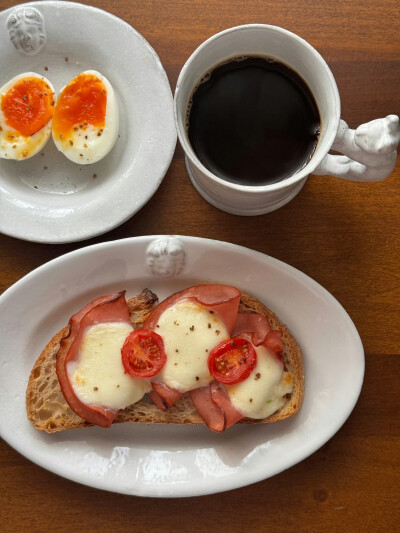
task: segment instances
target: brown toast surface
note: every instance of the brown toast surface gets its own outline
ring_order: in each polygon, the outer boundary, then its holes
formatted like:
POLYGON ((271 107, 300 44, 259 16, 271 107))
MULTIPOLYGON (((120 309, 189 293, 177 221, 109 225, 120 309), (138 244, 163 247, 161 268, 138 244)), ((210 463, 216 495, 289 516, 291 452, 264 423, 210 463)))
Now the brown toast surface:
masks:
MULTIPOLYGON (((87 427, 93 425, 74 413, 67 403, 61 391, 56 372, 56 358, 60 345, 60 340, 68 334, 69 329, 67 325, 51 339, 37 360, 31 372, 26 393, 26 405, 28 417, 36 428, 50 433, 63 430, 87 427)), ((303 359, 300 347, 286 326, 281 323, 276 315, 255 298, 242 294, 240 308, 241 312, 255 312, 266 316, 270 319, 271 328, 282 331, 284 369, 293 376, 293 390, 286 398, 285 404, 281 408, 266 419, 258 420, 244 418, 238 423, 267 423, 279 421, 294 415, 300 408, 303 400, 304 390, 304 380, 303 359)), ((205 424, 198 414, 190 398, 190 394, 186 393, 172 406, 165 412, 147 400, 147 395, 140 401, 120 411, 113 423, 133 422, 156 423, 193 424, 205 424)), ((134 327, 140 327, 149 314, 157 300, 157 296, 146 288, 139 294, 128 301, 131 321, 134 327)))

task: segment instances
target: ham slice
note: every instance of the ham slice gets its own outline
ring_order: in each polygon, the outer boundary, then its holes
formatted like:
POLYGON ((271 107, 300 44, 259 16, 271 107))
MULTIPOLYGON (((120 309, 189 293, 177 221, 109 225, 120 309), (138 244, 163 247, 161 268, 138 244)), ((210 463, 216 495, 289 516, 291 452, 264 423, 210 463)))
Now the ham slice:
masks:
POLYGON ((155 330, 160 317, 165 310, 179 301, 186 299, 191 299, 217 313, 225 325, 230 335, 234 327, 237 317, 241 293, 237 288, 224 285, 198 285, 176 293, 169 297, 158 305, 152 312, 144 324, 144 328, 150 330, 155 330))
POLYGON ((263 344, 266 348, 270 349, 283 365, 283 360, 282 356, 283 352, 282 333, 277 330, 271 330, 268 334, 263 344))
POLYGON ((80 401, 76 395, 68 377, 67 364, 71 361, 79 360, 79 352, 81 343, 87 328, 95 324, 104 323, 123 322, 131 324, 128 307, 125 298, 125 291, 115 294, 98 298, 85 306, 81 311, 72 316, 69 322, 69 334, 61 341, 59 350, 57 355, 56 370, 60 385, 64 396, 71 409, 82 418, 93 424, 103 427, 110 427, 118 411, 103 407, 92 405, 87 405, 80 401))
POLYGON ((224 385, 214 380, 207 386, 192 390, 190 393, 192 401, 197 411, 207 425, 212 431, 221 432, 230 427, 243 418, 242 414, 234 408, 224 385))
POLYGON ((245 337, 245 333, 251 334, 251 340, 254 345, 255 346, 263 345, 274 353, 282 361, 281 354, 283 353, 282 334, 279 330, 271 330, 269 321, 267 317, 254 313, 238 313, 238 317, 231 336, 234 337, 238 336, 245 337))
POLYGON ((226 420, 224 411, 217 405, 213 402, 212 398, 210 385, 195 389, 190 391, 191 399, 198 413, 203 419, 204 421, 211 430, 217 432, 223 432, 226 426, 226 420))
POLYGON ((216 405, 224 412, 226 423, 225 429, 229 428, 243 418, 243 416, 232 404, 229 396, 224 385, 214 380, 210 385, 211 394, 211 398, 215 405, 216 405))
POLYGON ((238 313, 237 319, 231 336, 234 337, 241 335, 243 333, 252 333, 252 343, 256 346, 258 346, 264 342, 271 329, 268 318, 262 315, 254 313, 238 313))
POLYGON ((153 390, 149 393, 148 393, 151 399, 156 406, 165 411, 169 407, 172 405, 181 397, 182 393, 176 390, 169 387, 165 384, 161 382, 152 382, 153 390))
POLYGON ((154 390, 151 391, 147 393, 150 398, 155 405, 160 409, 164 411, 167 409, 167 405, 164 402, 160 395, 154 390))

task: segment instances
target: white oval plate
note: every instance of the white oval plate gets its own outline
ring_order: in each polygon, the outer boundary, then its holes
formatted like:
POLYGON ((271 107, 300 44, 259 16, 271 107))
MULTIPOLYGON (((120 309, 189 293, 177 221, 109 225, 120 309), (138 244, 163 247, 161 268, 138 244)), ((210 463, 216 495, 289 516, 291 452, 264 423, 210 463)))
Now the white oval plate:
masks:
POLYGON ((0 429, 2 437, 19 452, 36 463, 62 476, 93 487, 132 495, 174 497, 201 495, 237 488, 272 476, 302 460, 320 447, 340 428, 354 407, 361 389, 364 371, 364 356, 361 341, 354 325, 341 305, 321 286, 301 272, 271 257, 236 245, 199 238, 147 236, 99 244, 72 252, 43 265, 20 280, 0 297, 0 406, 0 429), (55 333, 65 326, 70 316, 89 301, 102 294, 127 289, 129 297, 148 286, 162 299, 177 290, 200 282, 232 284, 257 297, 278 314, 297 338, 304 352, 306 385, 305 400, 301 411, 293 418, 271 425, 236 425, 222 434, 213 433, 205 427, 131 424, 116 425, 107 430, 97 427, 49 435, 35 430, 27 418, 25 408, 25 392, 30 372, 38 355, 55 333))
POLYGON ((112 151, 100 162, 90 165, 78 165, 70 161, 56 149, 51 138, 42 153, 22 162, 0 159, 0 233, 31 241, 53 243, 78 241, 104 233, 123 223, 140 209, 157 190, 171 162, 177 138, 173 115, 172 93, 166 74, 157 55, 146 40, 129 25, 117 17, 96 8, 75 3, 59 1, 41 1, 14 7, 0 13, 0 87, 15 75, 29 71, 45 75, 53 84, 57 92, 83 70, 98 70, 109 79, 117 95, 120 113, 120 126, 119 137, 112 151), (17 41, 26 47, 27 52, 17 49, 10 37, 6 22, 18 11, 20 20, 32 11, 44 21, 42 27, 45 38, 42 44, 37 29, 32 32, 37 38, 17 41))

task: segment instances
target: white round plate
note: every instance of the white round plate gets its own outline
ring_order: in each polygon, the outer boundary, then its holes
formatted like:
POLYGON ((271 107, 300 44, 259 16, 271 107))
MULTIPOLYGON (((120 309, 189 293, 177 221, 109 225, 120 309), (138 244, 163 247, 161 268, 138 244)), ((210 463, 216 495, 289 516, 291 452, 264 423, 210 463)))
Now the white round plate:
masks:
POLYGON ((236 245, 192 237, 148 236, 98 244, 62 256, 33 271, 7 290, 0 298, 0 406, 0 429, 2 437, 19 452, 36 463, 62 476, 93 487, 131 495, 173 497, 201 495, 237 488, 269 477, 297 463, 315 451, 334 435, 350 414, 359 396, 364 375, 364 356, 361 341, 354 325, 341 305, 321 286, 301 272, 271 257, 236 245), (127 288, 129 298, 147 286, 162 299, 175 291, 200 282, 231 284, 259 298, 287 324, 302 347, 305 364, 306 388, 304 403, 299 413, 290 419, 270 425, 236 425, 222 434, 215 434, 204 426, 119 424, 105 430, 99 427, 49 434, 35 430, 27 418, 25 408, 25 392, 30 372, 36 359, 52 336, 64 326, 72 314, 97 296, 127 288))
POLYGON ((65 1, 41 1, 14 7, 0 13, 0 87, 17 74, 32 71, 45 75, 58 91, 83 70, 97 70, 109 79, 117 95, 120 114, 120 126, 119 137, 113 149, 103 160, 91 165, 77 165, 58 152, 51 138, 42 153, 22 162, 0 159, 0 233, 30 241, 56 243, 78 241, 102 234, 123 223, 140 209, 152 196, 159 186, 171 162, 177 138, 173 115, 172 93, 166 74, 157 55, 146 40, 129 25, 115 16, 93 7, 65 1), (21 21, 28 20, 26 33, 11 40, 7 23, 14 14, 21 21), (43 21, 35 26, 30 21, 32 14, 43 21))

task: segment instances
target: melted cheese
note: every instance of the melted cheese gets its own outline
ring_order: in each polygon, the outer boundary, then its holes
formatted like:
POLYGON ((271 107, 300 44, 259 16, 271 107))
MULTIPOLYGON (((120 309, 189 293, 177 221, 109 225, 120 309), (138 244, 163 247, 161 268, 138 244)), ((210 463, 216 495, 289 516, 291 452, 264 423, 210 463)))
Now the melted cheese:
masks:
POLYGON ((256 347, 257 357, 257 364, 247 379, 237 384, 226 386, 229 395, 233 406, 245 416, 255 419, 260 419, 268 417, 280 408, 284 404, 285 400, 284 396, 292 391, 293 386, 292 375, 283 371, 282 366, 273 354, 271 354, 267 348, 261 346, 256 347))
POLYGON ((75 393, 82 402, 88 405, 96 405, 116 409, 121 409, 138 401, 152 388, 149 380, 138 378, 133 378, 126 374, 122 362, 121 349, 126 338, 133 329, 128 323, 106 323, 95 325, 87 329, 81 344, 79 361, 70 361, 67 366, 68 376, 73 387, 75 393))
POLYGON ((229 337, 227 329, 217 314, 204 307, 189 300, 183 300, 166 309, 160 317, 156 331, 163 339, 167 358, 167 362, 155 379, 163 382, 170 387, 182 392, 205 386, 213 379, 209 372, 207 362, 210 351, 218 344, 229 337))

